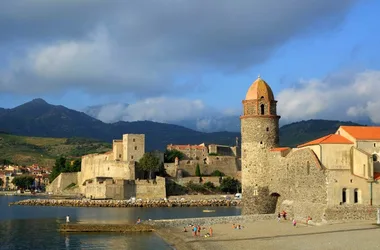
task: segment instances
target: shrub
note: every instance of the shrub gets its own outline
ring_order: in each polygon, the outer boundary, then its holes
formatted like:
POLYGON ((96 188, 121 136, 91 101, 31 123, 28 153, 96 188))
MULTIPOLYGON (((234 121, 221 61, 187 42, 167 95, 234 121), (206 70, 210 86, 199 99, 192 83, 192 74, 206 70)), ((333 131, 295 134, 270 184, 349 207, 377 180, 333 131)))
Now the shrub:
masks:
POLYGON ((215 185, 211 182, 206 182, 205 184, 204 182, 204 186, 203 184, 204 188, 211 190, 214 190, 215 189, 215 185))
POLYGON ((212 176, 224 176, 226 175, 222 172, 218 170, 216 170, 212 172, 211 175, 212 176))
POLYGON ((223 178, 220 185, 220 190, 224 192, 228 192, 232 193, 239 192, 241 185, 239 181, 235 179, 230 177, 225 177, 227 178, 223 178))

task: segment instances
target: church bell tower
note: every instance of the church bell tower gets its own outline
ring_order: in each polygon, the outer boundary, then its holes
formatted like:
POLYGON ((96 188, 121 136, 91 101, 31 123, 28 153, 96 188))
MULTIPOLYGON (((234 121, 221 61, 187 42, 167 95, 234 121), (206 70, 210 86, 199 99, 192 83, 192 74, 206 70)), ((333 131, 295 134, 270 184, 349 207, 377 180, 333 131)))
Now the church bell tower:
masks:
POLYGON ((244 201, 243 214, 267 213, 265 205, 268 194, 267 178, 272 178, 266 174, 269 167, 267 159, 269 150, 278 146, 279 140, 279 122, 280 116, 277 115, 277 102, 269 85, 259 77, 251 85, 247 92, 245 100, 242 101, 243 105, 243 115, 240 117, 241 121, 241 143, 242 177, 242 196, 244 201))

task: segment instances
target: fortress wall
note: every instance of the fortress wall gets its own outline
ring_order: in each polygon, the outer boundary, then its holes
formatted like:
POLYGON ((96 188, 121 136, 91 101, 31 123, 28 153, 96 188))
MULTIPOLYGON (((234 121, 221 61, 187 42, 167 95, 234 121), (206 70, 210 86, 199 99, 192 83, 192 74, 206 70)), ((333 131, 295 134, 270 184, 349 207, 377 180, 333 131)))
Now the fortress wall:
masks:
POLYGON ((156 181, 150 180, 139 180, 135 180, 135 184, 136 198, 147 199, 166 198, 166 183, 165 178, 161 177, 156 177, 156 181))
POLYGON ((164 166, 167 174, 172 177, 176 177, 177 167, 175 163, 165 163, 164 166))
POLYGON ((211 182, 212 183, 216 186, 220 186, 219 179, 221 178, 217 177, 202 177, 202 182, 200 182, 200 178, 198 177, 186 177, 182 178, 177 178, 179 179, 173 178, 173 181, 180 185, 185 185, 189 183, 189 182, 193 182, 195 184, 202 184, 202 185, 207 182, 211 182))
POLYGON ((126 161, 139 161, 143 156, 145 152, 145 135, 143 134, 124 134, 123 137, 123 160, 126 161))
POLYGON ((82 157, 81 176, 81 181, 84 181, 88 179, 92 179, 96 177, 106 177, 119 178, 130 179, 133 177, 133 173, 132 173, 128 163, 121 161, 108 160, 110 155, 104 154, 100 155, 90 155, 82 157))
POLYGON ((62 173, 57 177, 53 180, 53 182, 49 184, 46 188, 47 193, 48 192, 51 192, 55 194, 60 194, 64 192, 66 187, 73 183, 76 184, 78 184, 78 177, 80 173, 81 172, 75 172, 71 173, 62 173))
POLYGON ((201 165, 200 166, 200 170, 202 175, 209 175, 216 170, 218 170, 229 176, 235 177, 238 170, 240 170, 240 161, 234 157, 230 156, 208 156, 206 160, 208 164, 206 164, 202 161, 190 161, 184 160, 180 161, 178 168, 183 170, 191 176, 194 176, 195 174, 197 164, 201 165))

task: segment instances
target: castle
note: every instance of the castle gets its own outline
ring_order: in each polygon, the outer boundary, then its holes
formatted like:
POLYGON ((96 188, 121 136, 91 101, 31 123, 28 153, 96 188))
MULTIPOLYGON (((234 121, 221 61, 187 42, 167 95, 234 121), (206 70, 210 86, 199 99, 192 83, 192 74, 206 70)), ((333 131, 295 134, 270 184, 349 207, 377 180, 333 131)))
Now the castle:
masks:
POLYGON ((380 127, 352 126, 342 126, 333 134, 306 143, 295 148, 279 147, 279 117, 277 113, 277 102, 269 85, 259 77, 250 87, 243 102, 243 113, 241 117, 242 185, 244 203, 243 214, 273 213, 285 210, 292 216, 303 218, 310 216, 317 220, 323 220, 332 215, 332 211, 343 213, 353 207, 357 209, 362 206, 380 205, 380 186, 378 181, 380 177, 380 127))
POLYGON ((165 178, 159 177, 153 182, 149 182, 146 180, 139 180, 139 171, 137 167, 137 163, 143 156, 145 152, 145 134, 124 134, 122 140, 113 140, 113 150, 103 154, 94 154, 86 155, 82 157, 81 171, 74 173, 62 173, 47 187, 47 191, 55 193, 69 192, 73 194, 82 194, 88 198, 99 199, 129 199, 130 197, 145 198, 166 198, 165 178), (67 187, 74 186, 71 188, 67 187))

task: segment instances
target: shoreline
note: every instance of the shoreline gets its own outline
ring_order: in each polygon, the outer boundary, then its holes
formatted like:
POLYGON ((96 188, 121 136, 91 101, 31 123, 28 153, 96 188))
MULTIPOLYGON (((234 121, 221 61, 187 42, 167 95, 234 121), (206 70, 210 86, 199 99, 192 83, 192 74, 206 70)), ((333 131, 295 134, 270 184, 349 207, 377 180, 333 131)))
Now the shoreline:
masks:
POLYGON ((232 206, 237 207, 242 205, 241 200, 212 199, 186 200, 187 199, 173 200, 137 200, 133 201, 127 200, 104 200, 72 199, 28 199, 9 203, 9 206, 55 206, 78 207, 228 207, 232 206))

